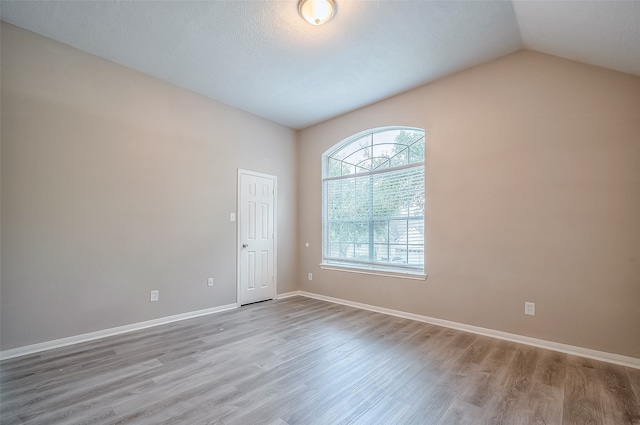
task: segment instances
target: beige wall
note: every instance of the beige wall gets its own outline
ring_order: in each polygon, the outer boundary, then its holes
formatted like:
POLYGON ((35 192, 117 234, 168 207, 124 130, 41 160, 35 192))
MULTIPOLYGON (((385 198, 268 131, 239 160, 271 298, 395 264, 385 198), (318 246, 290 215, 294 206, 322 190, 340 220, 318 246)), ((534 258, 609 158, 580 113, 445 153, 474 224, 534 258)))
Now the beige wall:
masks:
POLYGON ((2 22, 1 64, 2 212, 1 350, 235 302, 236 229, 228 214, 236 210, 236 181, 237 167, 277 175, 279 187, 278 292, 295 290, 296 152, 297 132, 2 22), (160 289, 160 302, 148 302, 150 289, 160 289), (209 275, 216 279, 213 289, 206 286, 209 275))
POLYGON ((524 51, 450 77, 300 132, 298 202, 300 262, 298 280, 305 291, 553 341, 640 358, 640 78, 531 52, 524 51), (331 146, 358 131, 389 125, 421 126, 427 133, 427 155, 426 282, 321 270, 321 154, 331 146), (524 301, 537 302, 537 316, 524 316, 524 301), (306 281, 307 272, 313 272, 313 281, 306 281))

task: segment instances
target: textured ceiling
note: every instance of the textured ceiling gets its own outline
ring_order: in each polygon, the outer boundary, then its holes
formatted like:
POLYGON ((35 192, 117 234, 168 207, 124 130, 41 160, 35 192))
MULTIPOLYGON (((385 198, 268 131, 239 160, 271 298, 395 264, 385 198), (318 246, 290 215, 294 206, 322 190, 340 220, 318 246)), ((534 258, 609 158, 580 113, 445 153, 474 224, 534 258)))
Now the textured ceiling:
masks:
POLYGON ((628 73, 640 75, 640 1, 620 1, 603 0, 599 1, 514 1, 515 14, 518 20, 523 42, 525 48, 628 73))
POLYGON ((552 1, 358 1, 338 0, 338 13, 332 21, 320 27, 311 26, 297 15, 297 0, 213 1, 1 1, 0 10, 1 18, 8 22, 293 128, 302 128, 382 99, 471 66, 526 48, 640 75, 640 0, 614 2, 552 1))

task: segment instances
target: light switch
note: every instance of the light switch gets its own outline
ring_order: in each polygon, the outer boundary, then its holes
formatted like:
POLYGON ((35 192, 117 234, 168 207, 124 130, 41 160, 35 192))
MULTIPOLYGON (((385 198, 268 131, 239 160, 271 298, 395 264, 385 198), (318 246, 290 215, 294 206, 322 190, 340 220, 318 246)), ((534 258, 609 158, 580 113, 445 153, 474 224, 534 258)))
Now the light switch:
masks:
POLYGON ((230 213, 230 220, 231 222, 235 222, 236 220, 236 213, 230 213))

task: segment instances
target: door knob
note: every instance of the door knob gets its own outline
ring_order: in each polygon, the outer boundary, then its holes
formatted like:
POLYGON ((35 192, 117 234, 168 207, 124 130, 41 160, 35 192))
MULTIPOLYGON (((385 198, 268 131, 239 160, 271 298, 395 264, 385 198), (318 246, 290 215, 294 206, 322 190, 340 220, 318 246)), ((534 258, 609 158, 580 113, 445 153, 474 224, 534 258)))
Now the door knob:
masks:
POLYGON ((247 248, 248 246, 248 244, 242 244, 243 249, 244 248, 247 248))

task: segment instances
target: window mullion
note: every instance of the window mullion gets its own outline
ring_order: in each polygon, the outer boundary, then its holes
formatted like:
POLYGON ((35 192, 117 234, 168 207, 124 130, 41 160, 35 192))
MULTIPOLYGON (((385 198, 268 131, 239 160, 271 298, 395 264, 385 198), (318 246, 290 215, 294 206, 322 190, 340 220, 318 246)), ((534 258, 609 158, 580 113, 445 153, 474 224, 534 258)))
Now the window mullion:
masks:
POLYGON ((373 208, 374 204, 373 197, 373 176, 370 175, 368 179, 369 181, 369 197, 368 214, 369 216, 368 221, 369 239, 368 237, 369 243, 369 261, 375 261, 374 248, 374 239, 373 208))

